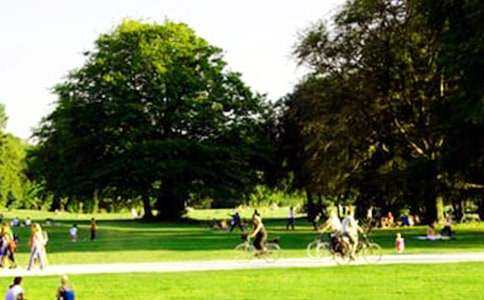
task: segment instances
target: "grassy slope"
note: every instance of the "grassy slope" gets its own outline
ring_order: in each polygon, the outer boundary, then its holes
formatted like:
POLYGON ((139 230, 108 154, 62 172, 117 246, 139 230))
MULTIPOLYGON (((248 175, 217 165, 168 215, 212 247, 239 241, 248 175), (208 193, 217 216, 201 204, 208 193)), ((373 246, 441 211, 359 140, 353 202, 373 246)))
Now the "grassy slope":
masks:
MULTIPOLYGON (((459 264, 428 265, 354 266, 314 269, 282 269, 247 271, 229 271, 159 274, 137 274, 78 276, 70 276, 79 299, 114 299, 118 300, 165 299, 331 299, 478 299, 484 299, 484 291, 481 287, 484 280, 484 263, 465 263, 459 264)), ((44 300, 53 298, 58 281, 58 277, 44 277, 40 278, 24 278, 24 285, 28 299, 44 300)), ((0 278, 0 285, 7 286, 10 279, 0 278)))
MULTIPOLYGON (((130 220, 128 214, 116 215, 100 215, 96 216, 99 220, 99 240, 95 242, 87 241, 89 220, 92 215, 77 215, 65 214, 55 215, 43 212, 34 212, 16 211, 3 214, 8 218, 17 215, 23 219, 28 215, 43 221, 46 217, 53 217, 60 225, 48 228, 50 240, 48 247, 50 264, 73 263, 129 262, 184 260, 196 260, 230 258, 234 256, 232 249, 240 242, 239 232, 232 233, 210 230, 198 223, 188 224, 146 223, 130 220), (68 228, 74 223, 80 224, 81 242, 71 243, 68 238, 68 228)), ((378 230, 373 233, 374 240, 383 246, 386 253, 394 253, 394 236, 397 231, 402 233, 406 239, 407 253, 482 251, 484 247, 484 225, 464 225, 458 227, 457 239, 452 241, 424 241, 416 240, 415 236, 425 234, 425 228, 421 227, 399 230, 378 230)), ((299 220, 297 230, 293 232, 285 231, 285 220, 265 219, 270 235, 281 237, 281 246, 283 250, 283 256, 305 256, 305 246, 314 238, 315 234, 305 220, 299 220)), ((26 228, 14 229, 20 234, 21 240, 18 257, 20 264, 25 265, 27 261, 28 249, 26 242, 30 231, 26 228)), ((193 212, 198 219, 210 219, 215 214, 227 215, 230 211, 212 211, 193 212)), ((272 217, 280 216, 285 217, 286 210, 278 210, 271 213, 272 217)), ((264 216, 270 215, 269 212, 262 212, 264 216)))

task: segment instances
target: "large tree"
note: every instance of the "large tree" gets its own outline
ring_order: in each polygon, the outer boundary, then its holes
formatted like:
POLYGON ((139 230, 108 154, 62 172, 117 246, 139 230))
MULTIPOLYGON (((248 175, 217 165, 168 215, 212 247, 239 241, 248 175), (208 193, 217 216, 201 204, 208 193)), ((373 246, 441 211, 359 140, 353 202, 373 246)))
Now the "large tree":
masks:
POLYGON ((163 25, 126 20, 113 31, 98 38, 92 51, 86 52, 86 63, 80 68, 71 72, 65 81, 57 85, 54 90, 59 99, 55 110, 43 122, 36 134, 40 144, 31 154, 31 163, 36 166, 37 173, 59 197, 81 200, 106 197, 125 200, 139 198, 143 200, 146 216, 150 216, 152 199, 162 219, 180 217, 188 197, 201 196, 228 199, 240 199, 262 179, 260 172, 268 158, 270 147, 265 119, 268 111, 261 96, 253 93, 240 79, 240 74, 228 70, 220 49, 209 44, 186 25, 167 21, 163 25))
MULTIPOLYGON (((449 167, 449 151, 455 148, 450 132, 463 132, 454 128, 466 128, 452 121, 455 113, 460 112, 460 120, 483 120, 470 105, 464 105, 466 109, 460 109, 462 102, 455 102, 456 89, 455 80, 456 68, 443 67, 442 29, 435 26, 429 26, 429 19, 422 8, 423 1, 353 0, 348 2, 336 16, 331 32, 323 22, 312 26, 303 34, 295 53, 300 62, 310 68, 311 73, 295 88, 287 115, 303 117, 295 120, 306 140, 300 149, 306 153, 306 173, 311 175, 311 183, 324 193, 337 195, 350 192, 366 203, 390 206, 397 203, 410 203, 413 208, 426 215, 429 221, 442 218, 442 198, 456 188, 456 172, 449 167), (453 76, 447 76, 451 68, 454 72, 453 76)), ((475 74, 476 65, 467 67, 470 74, 475 74)), ((462 83, 457 85, 466 92, 470 87, 462 83)), ((450 66, 458 62, 449 62, 451 55, 446 55, 450 66)), ((481 147, 477 147, 477 152, 482 153, 481 147)))

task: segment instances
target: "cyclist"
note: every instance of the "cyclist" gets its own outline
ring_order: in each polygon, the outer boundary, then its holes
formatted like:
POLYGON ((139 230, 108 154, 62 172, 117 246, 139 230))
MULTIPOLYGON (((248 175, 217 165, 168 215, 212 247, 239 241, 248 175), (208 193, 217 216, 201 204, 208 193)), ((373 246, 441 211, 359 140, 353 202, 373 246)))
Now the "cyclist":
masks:
POLYGON ((363 231, 354 217, 354 209, 353 205, 348 207, 348 212, 347 216, 343 219, 342 225, 343 231, 343 235, 348 238, 350 247, 350 257, 355 260, 355 256, 358 243, 358 236, 359 232, 363 233, 363 231))
POLYGON ((337 249, 337 247, 341 240, 342 230, 342 224, 338 216, 337 212, 338 211, 334 208, 330 210, 330 216, 322 226, 318 230, 321 234, 328 231, 330 232, 331 240, 331 247, 335 252, 337 249))
POLYGON ((253 244, 257 252, 265 252, 266 250, 265 243, 267 239, 267 232, 262 221, 261 217, 255 214, 254 214, 252 219, 253 223, 253 230, 249 237, 254 239, 253 244))

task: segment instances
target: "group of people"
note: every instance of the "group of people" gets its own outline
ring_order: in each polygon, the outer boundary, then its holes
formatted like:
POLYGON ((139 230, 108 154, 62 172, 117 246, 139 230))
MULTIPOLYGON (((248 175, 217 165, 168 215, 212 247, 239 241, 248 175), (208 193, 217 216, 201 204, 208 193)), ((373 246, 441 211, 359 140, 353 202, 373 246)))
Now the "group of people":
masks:
MULTIPOLYGON (((41 225, 38 223, 30 223, 31 233, 28 243, 30 247, 30 257, 28 263, 27 270, 30 271, 35 265, 39 265, 41 270, 45 268, 47 264, 47 255, 46 246, 48 242, 48 236, 46 231, 43 231, 41 225)), ((17 267, 15 256, 15 254, 19 241, 18 236, 14 234, 11 227, 12 222, 2 222, 0 229, 0 268, 8 267, 13 269, 17 267)), ((90 225, 90 238, 93 242, 97 236, 97 227, 96 220, 92 217, 90 225)), ((73 242, 78 241, 78 231, 76 223, 69 230, 69 234, 73 242)))
POLYGON ((31 217, 27 217, 22 223, 21 220, 17 217, 15 217, 11 220, 10 225, 12 227, 19 227, 23 226, 27 227, 31 226, 32 222, 30 218, 31 217))
MULTIPOLYGON (((92 241, 96 240, 97 234, 97 224, 95 218, 92 218, 90 224, 90 240, 92 241)), ((69 235, 72 242, 77 242, 79 238, 78 235, 78 228, 77 224, 73 224, 71 228, 69 230, 69 235)))
POLYGON ((349 253, 351 258, 355 258, 355 253, 358 245, 359 233, 363 233, 363 229, 359 226, 357 221, 354 216, 355 212, 354 207, 350 206, 347 210, 347 214, 341 222, 337 210, 333 208, 330 211, 329 217, 326 221, 322 226, 318 228, 318 231, 322 233, 330 231, 331 235, 331 239, 332 247, 335 248, 339 246, 343 243, 347 243, 349 249, 349 253))
MULTIPOLYGON (((0 268, 8 267, 12 269, 17 267, 15 256, 15 254, 19 241, 18 235, 14 234, 11 228, 12 222, 2 222, 0 229, 0 268)), ((27 270, 31 270, 37 262, 42 270, 46 265, 47 260, 46 257, 46 252, 45 248, 48 241, 48 237, 46 232, 42 230, 40 224, 36 223, 30 223, 31 233, 29 240, 30 252, 30 256, 27 270)))
MULTIPOLYGON (((5 300, 22 300, 26 299, 24 290, 22 286, 22 277, 15 277, 12 284, 9 287, 7 291, 5 296, 5 300)), ((75 294, 72 288, 69 283, 69 279, 68 279, 67 275, 62 275, 60 281, 61 283, 56 293, 56 300, 75 300, 75 294)))

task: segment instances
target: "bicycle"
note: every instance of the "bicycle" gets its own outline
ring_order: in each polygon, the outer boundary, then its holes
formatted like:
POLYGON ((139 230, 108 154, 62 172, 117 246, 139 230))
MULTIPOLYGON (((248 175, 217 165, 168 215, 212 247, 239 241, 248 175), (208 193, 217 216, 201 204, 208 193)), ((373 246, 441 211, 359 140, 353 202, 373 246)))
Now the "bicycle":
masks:
POLYGON ((314 240, 307 245, 306 250, 308 257, 313 258, 318 258, 322 257, 324 253, 320 250, 327 249, 329 249, 329 242, 324 240, 323 235, 324 234, 319 234, 314 240))
POLYGON ((307 250, 309 257, 319 258, 323 256, 330 256, 338 265, 346 264, 353 260, 355 260, 358 256, 363 258, 368 263, 378 263, 382 258, 381 247, 376 243, 372 242, 366 234, 362 234, 358 241, 357 247, 355 253, 356 257, 351 257, 351 248, 349 240, 345 237, 341 235, 331 237, 331 240, 327 242, 323 240, 321 236, 314 241, 308 244, 307 250), (316 247, 315 249, 311 247, 316 247))
POLYGON ((242 234, 241 237, 243 242, 236 246, 235 249, 238 259, 263 259, 269 262, 273 262, 279 258, 281 249, 279 245, 279 238, 276 238, 265 243, 265 251, 255 249, 255 248, 250 241, 248 234, 242 234))

